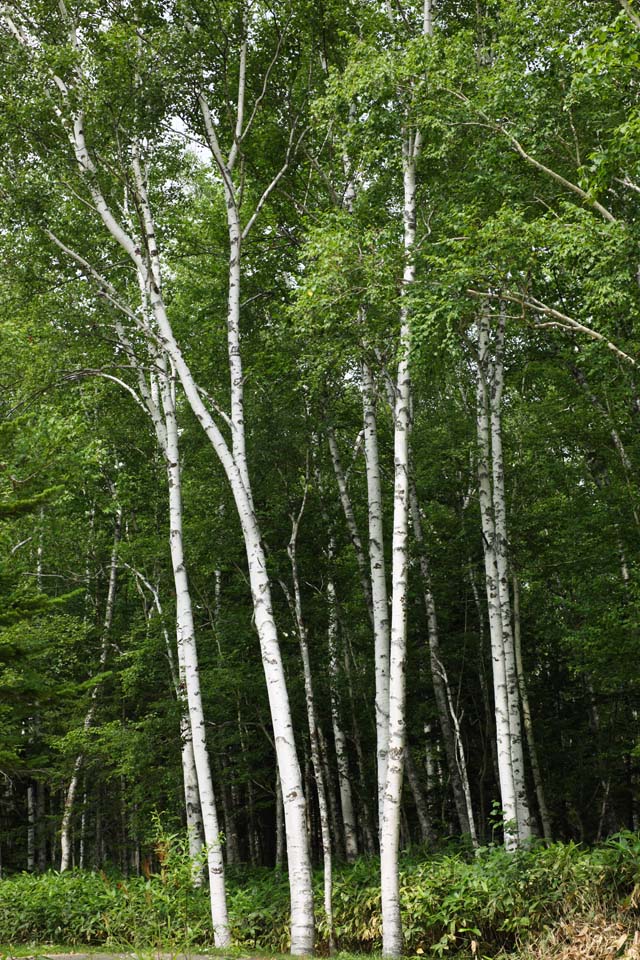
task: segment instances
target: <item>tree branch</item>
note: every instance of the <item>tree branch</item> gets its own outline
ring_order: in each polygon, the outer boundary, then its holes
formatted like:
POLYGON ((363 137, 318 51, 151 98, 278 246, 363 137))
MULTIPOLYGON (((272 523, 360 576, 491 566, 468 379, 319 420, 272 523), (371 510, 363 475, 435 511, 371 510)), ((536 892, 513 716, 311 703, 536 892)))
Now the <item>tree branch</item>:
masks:
POLYGON ((536 323, 537 328, 554 327, 582 333, 591 338, 603 343, 616 355, 637 367, 637 360, 623 351, 605 336, 592 328, 566 315, 531 296, 527 297, 502 292, 480 291, 470 288, 466 291, 472 297, 483 300, 504 301, 510 302, 520 305, 523 311, 523 316, 526 309, 553 318, 545 323, 536 323))
POLYGON ((618 222, 612 213, 579 186, 539 161, 527 152, 515 136, 501 123, 494 121, 482 110, 471 102, 470 98, 458 91, 449 91, 454 96, 475 111, 486 123, 488 127, 505 136, 515 150, 522 158, 536 169, 548 176, 565 188, 579 196, 584 202, 592 207, 607 221, 613 223, 618 222))

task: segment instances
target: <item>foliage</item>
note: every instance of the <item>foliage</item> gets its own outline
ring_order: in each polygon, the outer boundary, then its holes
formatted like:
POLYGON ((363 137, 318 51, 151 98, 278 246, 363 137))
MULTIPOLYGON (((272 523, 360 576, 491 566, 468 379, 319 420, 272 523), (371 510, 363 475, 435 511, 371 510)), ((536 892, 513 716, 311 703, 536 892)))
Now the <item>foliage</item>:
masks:
MULTIPOLYGON (((483 848, 477 856, 454 850, 427 857, 412 855, 402 865, 401 888, 408 953, 429 956, 467 955, 473 941, 482 956, 493 956, 539 934, 549 925, 599 909, 622 907, 635 911, 640 872, 640 838, 634 834, 622 834, 591 850, 571 843, 540 846, 512 857, 499 848, 483 848)), ((178 835, 163 833, 157 846, 158 872, 146 878, 120 878, 102 873, 50 873, 37 877, 24 874, 0 881, 0 926, 4 941, 13 943, 46 942, 163 948, 212 945, 207 894, 191 887, 188 854, 178 835)), ((229 904, 234 941, 241 946, 284 952, 288 944, 288 888, 286 877, 264 870, 240 869, 229 873, 229 904)), ((341 950, 372 952, 379 949, 381 924, 376 860, 361 860, 351 867, 339 868, 334 898, 336 934, 341 950)), ((318 947, 326 947, 327 930, 320 919, 318 947)), ((316 903, 322 902, 322 879, 316 875, 316 903)))

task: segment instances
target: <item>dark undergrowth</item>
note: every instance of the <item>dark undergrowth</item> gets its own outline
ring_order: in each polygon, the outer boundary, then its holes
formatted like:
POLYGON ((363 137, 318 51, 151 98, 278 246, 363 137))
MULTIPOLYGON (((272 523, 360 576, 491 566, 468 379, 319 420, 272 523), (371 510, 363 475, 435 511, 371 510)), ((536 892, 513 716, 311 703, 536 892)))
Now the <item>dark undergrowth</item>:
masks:
MULTIPOLYGON (((594 848, 559 843, 511 855, 498 848, 485 848, 477 855, 461 851, 406 856, 402 864, 401 885, 407 954, 415 956, 499 957, 523 949, 564 924, 588 922, 590 917, 626 917, 630 930, 636 922, 640 900, 640 836, 623 833, 594 848)), ((212 946, 212 939, 207 892, 191 889, 189 870, 179 854, 168 858, 161 873, 147 878, 119 878, 100 873, 73 871, 62 875, 52 872, 38 876, 21 874, 0 881, 0 943, 64 943, 71 946, 96 945, 120 949, 133 946, 171 950, 212 946)), ((284 952, 288 945, 288 885, 286 876, 270 870, 240 869, 228 874, 229 907, 234 942, 246 948, 284 952)), ((334 924, 339 949, 353 953, 375 953, 382 946, 378 866, 375 860, 359 860, 355 865, 336 869, 334 885, 334 924)), ((327 952, 327 921, 318 907, 318 952, 327 952)), ((322 876, 316 875, 317 904, 322 902, 322 876)))

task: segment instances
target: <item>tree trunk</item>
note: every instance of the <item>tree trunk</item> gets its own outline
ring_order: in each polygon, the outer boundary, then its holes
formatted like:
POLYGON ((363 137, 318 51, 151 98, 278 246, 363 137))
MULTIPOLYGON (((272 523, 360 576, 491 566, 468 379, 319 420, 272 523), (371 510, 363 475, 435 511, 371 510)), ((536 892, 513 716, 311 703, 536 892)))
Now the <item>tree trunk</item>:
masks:
POLYGON ((42 873, 46 871, 47 867, 47 833, 46 812, 46 788, 45 784, 38 780, 35 785, 36 793, 36 829, 37 851, 37 866, 38 872, 42 873))
MULTIPOLYGON (((102 674, 107 662, 110 644, 110 634, 115 604, 118 550, 121 536, 122 511, 120 507, 116 510, 113 546, 111 556, 108 588, 102 632, 101 649, 98 667, 98 674, 102 674)), ((80 772, 85 756, 81 753, 76 756, 71 778, 65 795, 60 835, 61 854, 60 871, 64 872, 70 868, 72 855, 71 830, 73 813, 80 772)), ((93 723, 97 707, 97 699, 100 686, 100 680, 93 685, 90 704, 84 719, 83 727, 85 734, 90 729, 93 723)))
MULTIPOLYGON (((142 236, 128 233, 129 225, 115 215, 100 187, 97 167, 85 139, 82 106, 70 102, 69 89, 61 78, 53 76, 59 95, 65 102, 70 121, 66 129, 75 155, 80 175, 90 195, 95 209, 106 229, 132 262, 143 281, 154 321, 153 329, 132 310, 126 311, 129 319, 149 344, 159 343, 167 352, 182 384, 189 404, 215 450, 229 481, 240 520, 247 556, 256 627, 259 637, 284 797, 291 898, 291 951, 295 954, 313 953, 314 932, 311 866, 305 832, 306 808, 285 677, 272 607, 271 588, 258 520, 253 503, 244 447, 243 377, 240 354, 240 267, 241 241, 260 211, 261 200, 243 231, 239 227, 239 206, 231 173, 231 158, 226 164, 220 153, 214 120, 203 92, 198 98, 208 140, 222 176, 228 214, 229 244, 228 352, 231 394, 231 449, 204 401, 175 338, 167 313, 162 291, 162 268, 158 241, 137 145, 133 145, 131 160, 131 186, 139 216, 142 236)), ((75 23, 69 22, 69 40, 75 50, 80 46, 75 23)), ((237 129, 242 132, 242 111, 239 96, 237 129)), ((238 155, 239 135, 234 140, 233 159, 238 155)), ((101 278, 101 290, 112 289, 107 281, 101 278)), ((83 266, 94 277, 96 272, 84 261, 83 266)), ((279 182, 276 176, 264 197, 279 182)), ((62 243, 61 247, 68 256, 73 253, 62 243)))
POLYGON ((501 615, 508 699, 511 760, 515 795, 518 836, 519 841, 526 841, 531 835, 531 821, 526 784, 519 689, 512 624, 508 564, 508 545, 502 445, 501 407, 504 379, 504 364, 503 360, 505 325, 504 311, 500 312, 496 334, 495 358, 492 367, 492 388, 489 392, 491 435, 491 453, 495 534, 495 549, 499 599, 501 615))
MULTIPOLYGON (((329 574, 326 587, 328 608, 329 681, 330 685, 331 715, 337 763, 346 857, 349 862, 353 862, 358 855, 357 834, 349 769, 346 738, 341 723, 338 687, 339 676, 338 663, 338 624, 335 587, 331 574, 329 574)), ((333 555, 333 548, 329 551, 333 555)))
POLYGON ((370 575, 374 639, 376 735, 377 749, 378 807, 379 830, 382 829, 389 735, 389 676, 390 630, 384 545, 383 503, 377 434, 377 419, 374 381, 370 367, 364 362, 362 366, 363 393, 364 446, 367 482, 370 575))
POLYGON ((420 827, 422 843, 431 846, 435 841, 435 835, 429 814, 427 803, 423 793, 411 754, 411 750, 407 747, 405 754, 405 766, 408 780, 413 797, 420 827))
POLYGON ((459 731, 459 722, 454 710, 448 676, 441 657, 436 609, 431 584, 431 577, 415 482, 410 478, 410 500, 414 535, 418 548, 428 635, 431 672, 438 715, 461 832, 471 836, 473 844, 478 846, 472 809, 471 794, 463 743, 459 731))
POLYGON ((404 131, 403 148, 404 215, 404 238, 405 264, 403 273, 400 342, 401 355, 398 363, 394 417, 394 499, 392 553, 392 598, 389 673, 389 739, 381 837, 381 869, 383 948, 383 956, 398 957, 402 954, 403 942, 400 906, 398 865, 406 718, 405 713, 408 577, 409 491, 409 438, 411 423, 411 384, 409 363, 410 323, 407 296, 415 278, 414 252, 416 224, 416 178, 417 136, 404 131))
POLYGON ((285 584, 285 591, 292 607, 297 628, 303 671, 306 709, 313 770, 318 800, 323 857, 324 879, 324 907, 328 929, 329 951, 333 954, 335 947, 333 924, 332 895, 332 855, 328 805, 321 756, 307 632, 302 609, 302 599, 297 560, 297 538, 300 523, 306 502, 307 490, 306 488, 298 516, 292 518, 292 532, 288 547, 294 592, 292 600, 285 584))
POLYGON ((504 840, 507 849, 514 849, 518 846, 517 807, 514 783, 510 739, 510 716, 503 632, 503 624, 498 585, 498 574, 495 550, 495 532, 493 494, 490 469, 490 432, 488 387, 486 373, 489 361, 489 318, 483 309, 478 322, 477 435, 478 442, 477 451, 478 489, 483 539, 486 587, 493 673, 495 721, 501 799, 504 821, 504 840))
POLYGON ((28 872, 34 872, 36 863, 35 864, 37 816, 36 812, 35 787, 34 781, 30 780, 27 787, 27 861, 26 868, 28 872))
POLYGON ((522 659, 520 605, 520 593, 518 577, 513 574, 513 601, 514 635, 516 665, 525 731, 527 739, 528 749, 544 839, 549 843, 552 839, 551 823, 546 801, 536 745, 532 718, 522 659))
POLYGON ((173 575, 176 591, 177 636, 181 691, 188 706, 193 754, 207 855, 211 913, 216 947, 223 948, 229 946, 231 939, 227 913, 223 857, 214 791, 206 739, 206 729, 202 700, 192 607, 183 549, 181 477, 178 432, 172 384, 163 372, 160 386, 166 430, 166 452, 169 492, 170 546, 173 575))

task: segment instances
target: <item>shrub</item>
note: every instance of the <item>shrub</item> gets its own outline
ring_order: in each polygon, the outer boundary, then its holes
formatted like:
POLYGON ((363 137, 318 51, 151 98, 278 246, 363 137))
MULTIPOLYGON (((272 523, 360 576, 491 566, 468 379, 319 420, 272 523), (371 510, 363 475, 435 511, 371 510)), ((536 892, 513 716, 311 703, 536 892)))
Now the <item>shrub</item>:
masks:
MULTIPOLYGON (((405 859, 401 873, 401 890, 407 953, 437 957, 475 950, 485 957, 513 949, 517 943, 570 916, 621 905, 634 910, 640 883, 640 837, 623 833, 592 850, 573 844, 555 844, 510 855, 498 848, 485 848, 476 855, 459 850, 405 859)), ((23 874, 0 881, 0 933, 4 943, 53 942, 158 947, 211 946, 212 938, 207 890, 192 890, 184 850, 171 838, 161 876, 117 880, 102 873, 74 872, 38 876, 23 874)), ((269 869, 242 869, 228 871, 229 915, 235 942, 245 946, 283 952, 289 946, 288 878, 269 869)), ((336 938, 342 950, 368 952, 378 950, 381 944, 380 894, 377 862, 362 859, 353 865, 336 869, 334 885, 334 919, 336 938)), ((326 919, 318 910, 318 949, 326 949, 328 938, 326 919)), ((322 903, 322 876, 315 875, 317 903, 322 903)))

